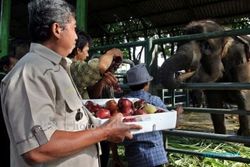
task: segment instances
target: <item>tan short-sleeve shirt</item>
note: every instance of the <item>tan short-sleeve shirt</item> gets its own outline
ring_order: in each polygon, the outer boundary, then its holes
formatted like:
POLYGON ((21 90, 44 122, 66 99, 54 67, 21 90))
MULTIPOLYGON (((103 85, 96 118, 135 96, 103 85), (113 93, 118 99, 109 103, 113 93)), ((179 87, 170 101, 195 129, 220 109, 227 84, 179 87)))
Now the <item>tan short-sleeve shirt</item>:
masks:
MULTIPOLYGON (((25 55, 15 66, 9 74, 2 80, 1 87, 1 100, 4 117, 11 142, 11 166, 19 167, 24 167, 28 166, 21 157, 22 154, 40 146, 37 140, 34 136, 31 130, 33 126, 37 125, 41 126, 48 140, 56 130, 77 131, 85 129, 91 126, 88 116, 73 84, 70 77, 65 69, 60 64, 62 57, 40 44, 32 43, 30 48, 30 52, 25 55), (83 116, 80 120, 75 118, 78 112, 82 112, 83 116)), ((94 167, 98 166, 96 145, 93 145, 76 154, 48 164, 42 164, 38 166, 76 167, 85 166, 94 167)))

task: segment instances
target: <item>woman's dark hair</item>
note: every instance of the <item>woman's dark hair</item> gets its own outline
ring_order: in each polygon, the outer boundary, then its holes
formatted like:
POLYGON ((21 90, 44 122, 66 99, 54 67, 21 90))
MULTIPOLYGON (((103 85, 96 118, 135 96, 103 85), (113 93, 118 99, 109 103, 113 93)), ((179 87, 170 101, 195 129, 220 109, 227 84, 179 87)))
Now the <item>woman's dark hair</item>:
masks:
POLYGON ((92 43, 92 38, 85 32, 81 30, 77 30, 77 35, 78 39, 77 39, 75 48, 72 51, 69 55, 69 56, 67 57, 72 58, 77 54, 77 49, 78 49, 82 50, 87 43, 88 43, 90 47, 92 43))
POLYGON ((137 85, 130 85, 129 88, 133 91, 137 91, 142 89, 149 83, 147 82, 145 83, 144 83, 137 85))

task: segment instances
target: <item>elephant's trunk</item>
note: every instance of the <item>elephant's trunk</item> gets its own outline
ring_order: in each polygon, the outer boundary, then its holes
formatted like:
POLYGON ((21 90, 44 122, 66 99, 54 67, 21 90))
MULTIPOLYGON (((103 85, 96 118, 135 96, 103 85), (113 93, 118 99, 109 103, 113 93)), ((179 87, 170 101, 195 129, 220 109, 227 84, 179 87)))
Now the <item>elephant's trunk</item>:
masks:
POLYGON ((160 68, 159 71, 159 77, 160 81, 165 88, 177 88, 180 86, 181 82, 182 81, 178 80, 176 76, 175 76, 178 71, 186 69, 186 67, 188 67, 191 62, 191 60, 186 59, 186 56, 181 54, 177 54, 170 57, 170 58, 166 60, 160 68))
MULTIPOLYGON (((192 41, 190 42, 185 44, 180 47, 175 54, 165 61, 159 70, 159 78, 162 84, 165 88, 178 88, 181 84, 181 80, 180 80, 176 77, 175 76, 176 72, 183 70, 191 69, 194 70, 196 69, 199 63, 201 57, 197 44, 192 41)), ((189 75, 190 78, 193 75, 189 75)), ((187 79, 187 77, 184 78, 187 79)))
POLYGON ((177 80, 180 80, 178 81, 183 82, 192 77, 195 73, 195 71, 189 71, 191 72, 186 72, 182 74, 180 74, 177 78, 177 80))

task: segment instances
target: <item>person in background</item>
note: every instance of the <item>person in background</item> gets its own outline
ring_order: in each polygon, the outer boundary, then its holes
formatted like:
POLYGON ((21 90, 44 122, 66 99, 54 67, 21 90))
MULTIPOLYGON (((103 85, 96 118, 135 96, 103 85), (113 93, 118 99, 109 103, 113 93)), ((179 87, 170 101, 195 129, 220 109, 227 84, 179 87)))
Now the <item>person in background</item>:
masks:
MULTIPOLYGON (((155 132, 150 132, 139 134, 134 135, 134 138, 130 141, 124 141, 126 159, 127 159, 129 167, 161 167, 165 166, 168 162, 163 141, 162 131, 153 131, 155 132)), ((137 98, 142 99, 146 102, 158 107, 166 109, 166 106, 160 98, 149 93, 150 81, 152 81, 153 77, 149 75, 147 70, 145 64, 138 64, 127 71, 126 78, 127 76, 127 83, 132 91, 124 97, 131 98, 137 98)), ((178 107, 176 112, 182 112, 184 108, 178 107)))
POLYGON ((79 30, 77 33, 78 38, 76 42, 76 45, 72 52, 68 57, 72 59, 72 62, 70 66, 70 71, 73 79, 81 95, 85 99, 92 98, 96 98, 100 97, 105 86, 111 87, 116 84, 117 84, 118 80, 111 71, 107 71, 112 63, 114 58, 118 58, 122 59, 123 55, 121 50, 115 48, 108 51, 103 55, 98 58, 94 58, 87 61, 86 60, 89 56, 88 52, 90 47, 92 43, 92 39, 88 34, 83 31, 79 30), (91 94, 87 93, 91 91, 91 94))
POLYGON ((125 137, 132 138, 130 130, 135 129, 140 129, 141 127, 137 125, 127 125, 122 122, 122 115, 118 114, 114 116, 101 126, 93 128, 93 117, 82 103, 81 97, 78 93, 67 70, 67 63, 65 59, 74 48, 77 37, 75 30, 76 26, 75 14, 72 6, 63 0, 33 0, 28 4, 29 18, 29 28, 31 39, 30 51, 24 56, 17 63, 1 82, 1 98, 2 110, 8 133, 10 139, 11 151, 11 167, 27 167, 31 166, 48 167, 46 166, 61 167, 98 167, 98 150, 97 143, 104 140, 115 142, 115 143, 123 141, 125 137))
MULTIPOLYGON (((1 133, 2 139, 1 137, 2 146, 2 150, 3 154, 1 157, 1 163, 2 165, 7 167, 10 166, 10 143, 8 135, 4 121, 4 119, 2 113, 2 109, 1 109, 0 118, 0 125, 1 133)), ((1 81, 12 68, 13 68, 17 61, 16 57, 12 55, 8 55, 3 57, 0 59, 0 79, 1 81)), ((1 107, 1 105, 0 103, 0 109, 1 107)))
POLYGON ((0 80, 2 80, 5 76, 14 66, 18 60, 15 56, 11 55, 9 55, 2 57, 0 60, 0 80))
MULTIPOLYGON (((106 97, 104 98, 111 98, 104 95, 110 95, 110 90, 109 88, 116 84, 117 84, 118 80, 111 71, 107 71, 109 67, 108 64, 110 65, 114 57, 120 57, 122 60, 122 52, 118 49, 112 49, 108 51, 103 55, 98 58, 90 59, 88 62, 87 59, 89 56, 89 48, 91 47, 92 41, 91 37, 84 31, 78 30, 77 33, 77 38, 76 45, 71 54, 69 54, 68 58, 71 58, 71 61, 68 60, 70 65, 70 72, 72 76, 74 82, 83 99, 87 99, 90 98, 94 99, 106 97)), ((110 148, 110 143, 106 141, 102 141, 101 144, 102 151, 101 158, 101 166, 106 167, 108 164, 110 148)))

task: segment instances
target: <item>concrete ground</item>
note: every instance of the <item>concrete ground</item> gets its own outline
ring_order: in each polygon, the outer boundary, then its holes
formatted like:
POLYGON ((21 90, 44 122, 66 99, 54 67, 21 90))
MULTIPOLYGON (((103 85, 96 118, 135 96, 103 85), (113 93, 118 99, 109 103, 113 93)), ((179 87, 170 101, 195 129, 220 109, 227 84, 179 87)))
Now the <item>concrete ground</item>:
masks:
MULTIPOLYGON (((180 116, 178 129, 183 129, 196 131, 209 132, 213 132, 213 127, 212 122, 210 118, 210 114, 206 113, 189 112, 185 112, 180 116)), ((239 128, 238 117, 237 115, 232 115, 226 114, 225 117, 225 121, 228 135, 229 134, 235 134, 239 128)))

